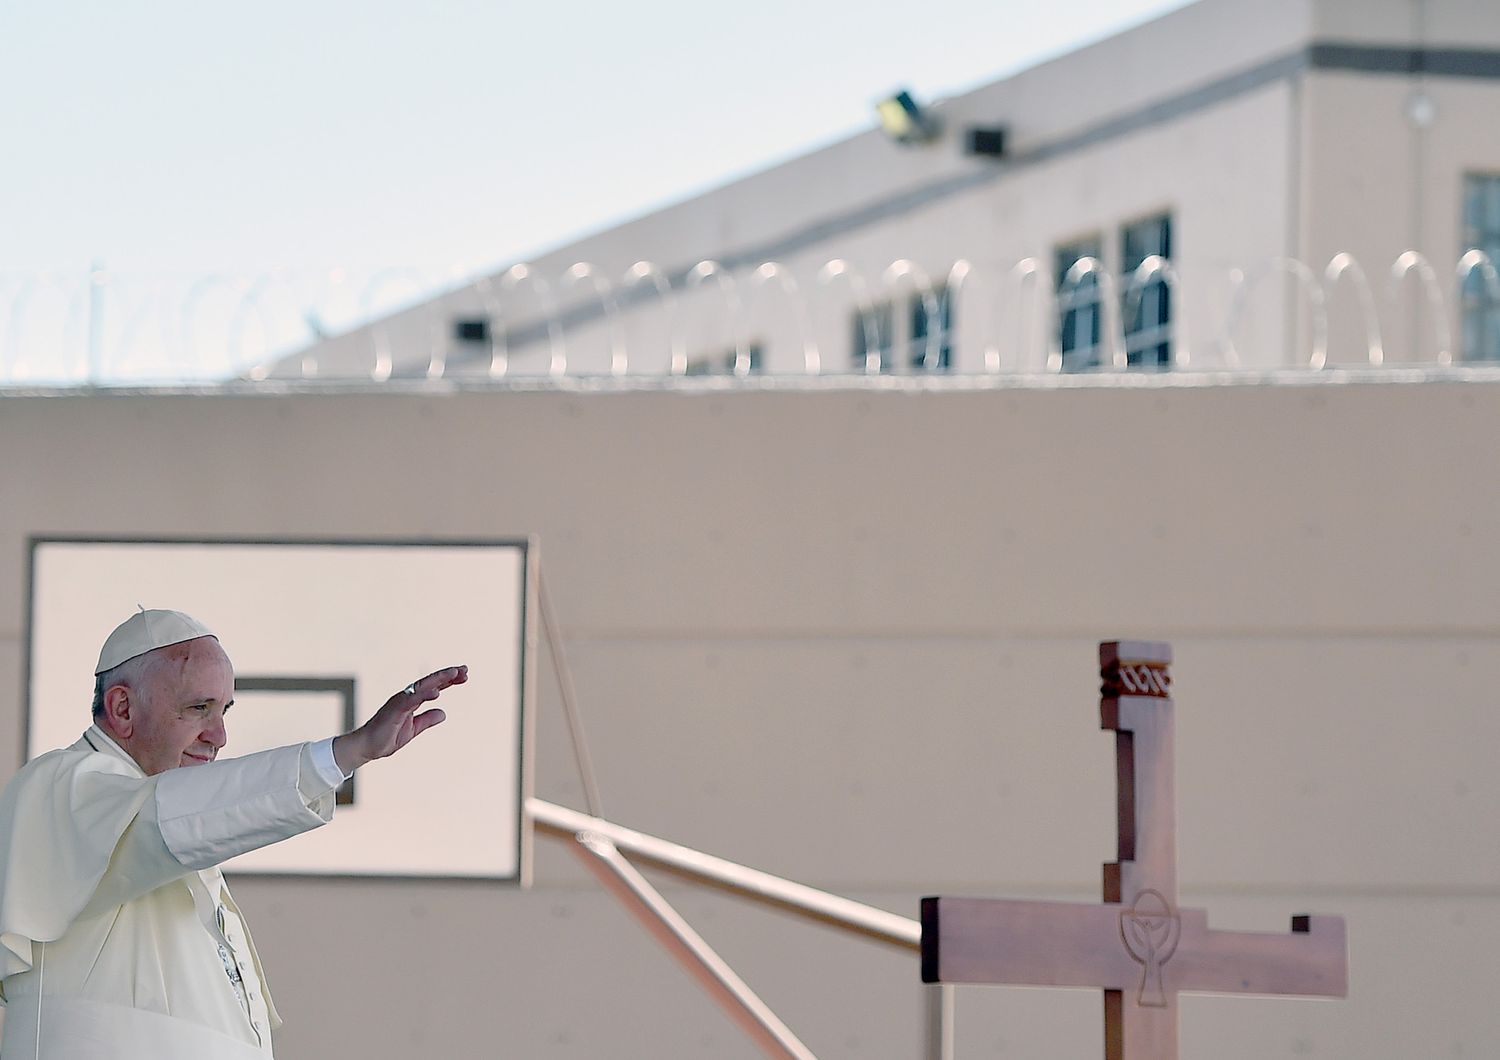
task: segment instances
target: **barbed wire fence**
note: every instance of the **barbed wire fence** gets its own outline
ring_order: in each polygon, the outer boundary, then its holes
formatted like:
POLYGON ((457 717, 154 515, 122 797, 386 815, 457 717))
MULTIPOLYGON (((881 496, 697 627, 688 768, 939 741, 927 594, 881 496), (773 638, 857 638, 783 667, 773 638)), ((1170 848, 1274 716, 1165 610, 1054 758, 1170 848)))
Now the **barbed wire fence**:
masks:
POLYGON ((896 325, 882 307, 908 297, 928 324, 899 371, 954 374, 1059 373, 1080 367, 1065 358, 1065 323, 1081 312, 1098 315, 1085 367, 1107 372, 1131 368, 1129 333, 1153 287, 1171 300, 1167 368, 1233 370, 1267 367, 1242 355, 1238 332, 1259 298, 1279 278, 1293 287, 1309 332, 1307 351, 1282 362, 1316 372, 1329 366, 1330 319, 1339 290, 1353 289, 1338 312, 1353 315, 1364 347, 1343 360, 1374 367, 1393 365, 1385 339, 1401 298, 1416 296, 1427 335, 1404 364, 1450 365, 1477 361, 1500 366, 1500 271, 1485 251, 1469 248, 1451 268, 1440 268, 1419 252, 1407 251, 1373 274, 1349 253, 1338 253, 1320 268, 1292 258, 1273 258, 1227 272, 1228 305, 1213 341, 1189 343, 1182 308, 1195 293, 1172 261, 1153 254, 1119 277, 1094 257, 1079 258, 1057 276, 1055 263, 1027 256, 1000 270, 961 260, 938 272, 904 257, 868 274, 842 257, 801 272, 776 260, 736 270, 709 259, 675 271, 641 260, 616 277, 590 262, 576 262, 550 277, 528 262, 488 275, 406 268, 206 274, 178 279, 118 276, 96 266, 83 274, 0 273, 0 388, 262 381, 270 375, 311 381, 327 377, 319 360, 320 343, 352 331, 361 333, 369 348, 358 370, 342 366, 336 378, 450 377, 450 295, 467 290, 483 308, 487 357, 462 372, 499 381, 517 372, 516 348, 543 353, 526 374, 557 378, 592 374, 684 376, 695 370, 682 322, 684 299, 716 294, 728 352, 722 373, 743 378, 766 371, 747 338, 753 324, 774 309, 792 322, 799 357, 779 361, 780 374, 874 376, 893 371, 896 325), (863 354, 853 359, 821 342, 810 320, 819 304, 834 304, 851 316, 863 354), (607 367, 584 369, 568 358, 568 334, 582 325, 603 326, 608 337, 607 367), (411 370, 412 354, 392 349, 392 321, 414 314, 421 322, 424 366, 411 370), (658 312, 667 340, 632 350, 624 319, 637 312, 658 312), (960 361, 943 350, 944 323, 954 315, 973 321, 965 333, 979 345, 960 361))

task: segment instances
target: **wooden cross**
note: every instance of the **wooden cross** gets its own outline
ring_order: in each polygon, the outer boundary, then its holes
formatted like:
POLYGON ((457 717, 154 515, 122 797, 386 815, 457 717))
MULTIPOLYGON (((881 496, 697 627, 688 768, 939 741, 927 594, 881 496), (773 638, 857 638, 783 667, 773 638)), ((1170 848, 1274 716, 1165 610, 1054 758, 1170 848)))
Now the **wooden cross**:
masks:
POLYGON ((1211 931, 1205 910, 1179 909, 1176 873, 1173 729, 1169 644, 1108 641, 1100 645, 1102 728, 1116 731, 1118 807, 1118 861, 1104 865, 1103 904, 926 897, 921 902, 921 977, 927 983, 981 983, 1103 988, 1105 997, 1105 1060, 1174 1060, 1178 1055, 1178 995, 1182 991, 1347 997, 1347 944, 1343 917, 1293 916, 1290 935, 1211 931))

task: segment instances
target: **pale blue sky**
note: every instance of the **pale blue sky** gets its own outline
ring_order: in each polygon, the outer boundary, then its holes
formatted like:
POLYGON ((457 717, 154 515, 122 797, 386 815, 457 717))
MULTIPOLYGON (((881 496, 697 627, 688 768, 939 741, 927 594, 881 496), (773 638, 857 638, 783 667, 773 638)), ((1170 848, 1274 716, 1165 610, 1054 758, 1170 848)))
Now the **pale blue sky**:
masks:
POLYGON ((115 273, 251 273, 266 268, 482 267, 515 260, 866 128, 876 99, 903 85, 925 98, 954 93, 1181 6, 1184 0, 928 0, 903 4, 880 0, 757 0, 753 3, 647 0, 630 3, 516 3, 269 0, 234 6, 191 0, 112 3, 72 0, 0 0, 0 272, 80 271, 100 259, 115 273))

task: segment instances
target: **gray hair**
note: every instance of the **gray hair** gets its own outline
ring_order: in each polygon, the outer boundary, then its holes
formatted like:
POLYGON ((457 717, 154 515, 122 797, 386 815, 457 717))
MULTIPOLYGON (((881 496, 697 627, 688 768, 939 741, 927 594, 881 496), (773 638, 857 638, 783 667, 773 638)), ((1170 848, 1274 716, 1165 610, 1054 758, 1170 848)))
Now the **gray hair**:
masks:
POLYGON ((111 669, 96 676, 92 706, 92 717, 97 720, 103 716, 105 695, 110 688, 122 684, 144 698, 148 693, 147 689, 157 669, 166 656, 158 650, 152 650, 128 659, 111 669))

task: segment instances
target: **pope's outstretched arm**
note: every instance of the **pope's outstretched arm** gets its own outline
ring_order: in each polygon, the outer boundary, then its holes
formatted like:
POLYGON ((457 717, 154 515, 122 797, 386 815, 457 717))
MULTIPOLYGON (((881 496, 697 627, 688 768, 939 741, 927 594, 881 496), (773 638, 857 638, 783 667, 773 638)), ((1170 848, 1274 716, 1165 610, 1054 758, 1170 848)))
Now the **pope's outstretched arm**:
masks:
POLYGON ((31 940, 56 940, 75 918, 108 911, 184 875, 325 824, 332 818, 338 777, 399 750, 420 733, 444 720, 442 709, 421 709, 448 687, 467 681, 467 667, 457 666, 430 674, 394 696, 360 727, 332 740, 330 770, 315 765, 311 744, 281 748, 145 777, 120 753, 100 754, 84 740, 74 749, 51 752, 29 764, 0 797, 0 835, 5 841, 5 866, 27 872, 0 871, 0 979, 28 968, 31 960, 31 940))

